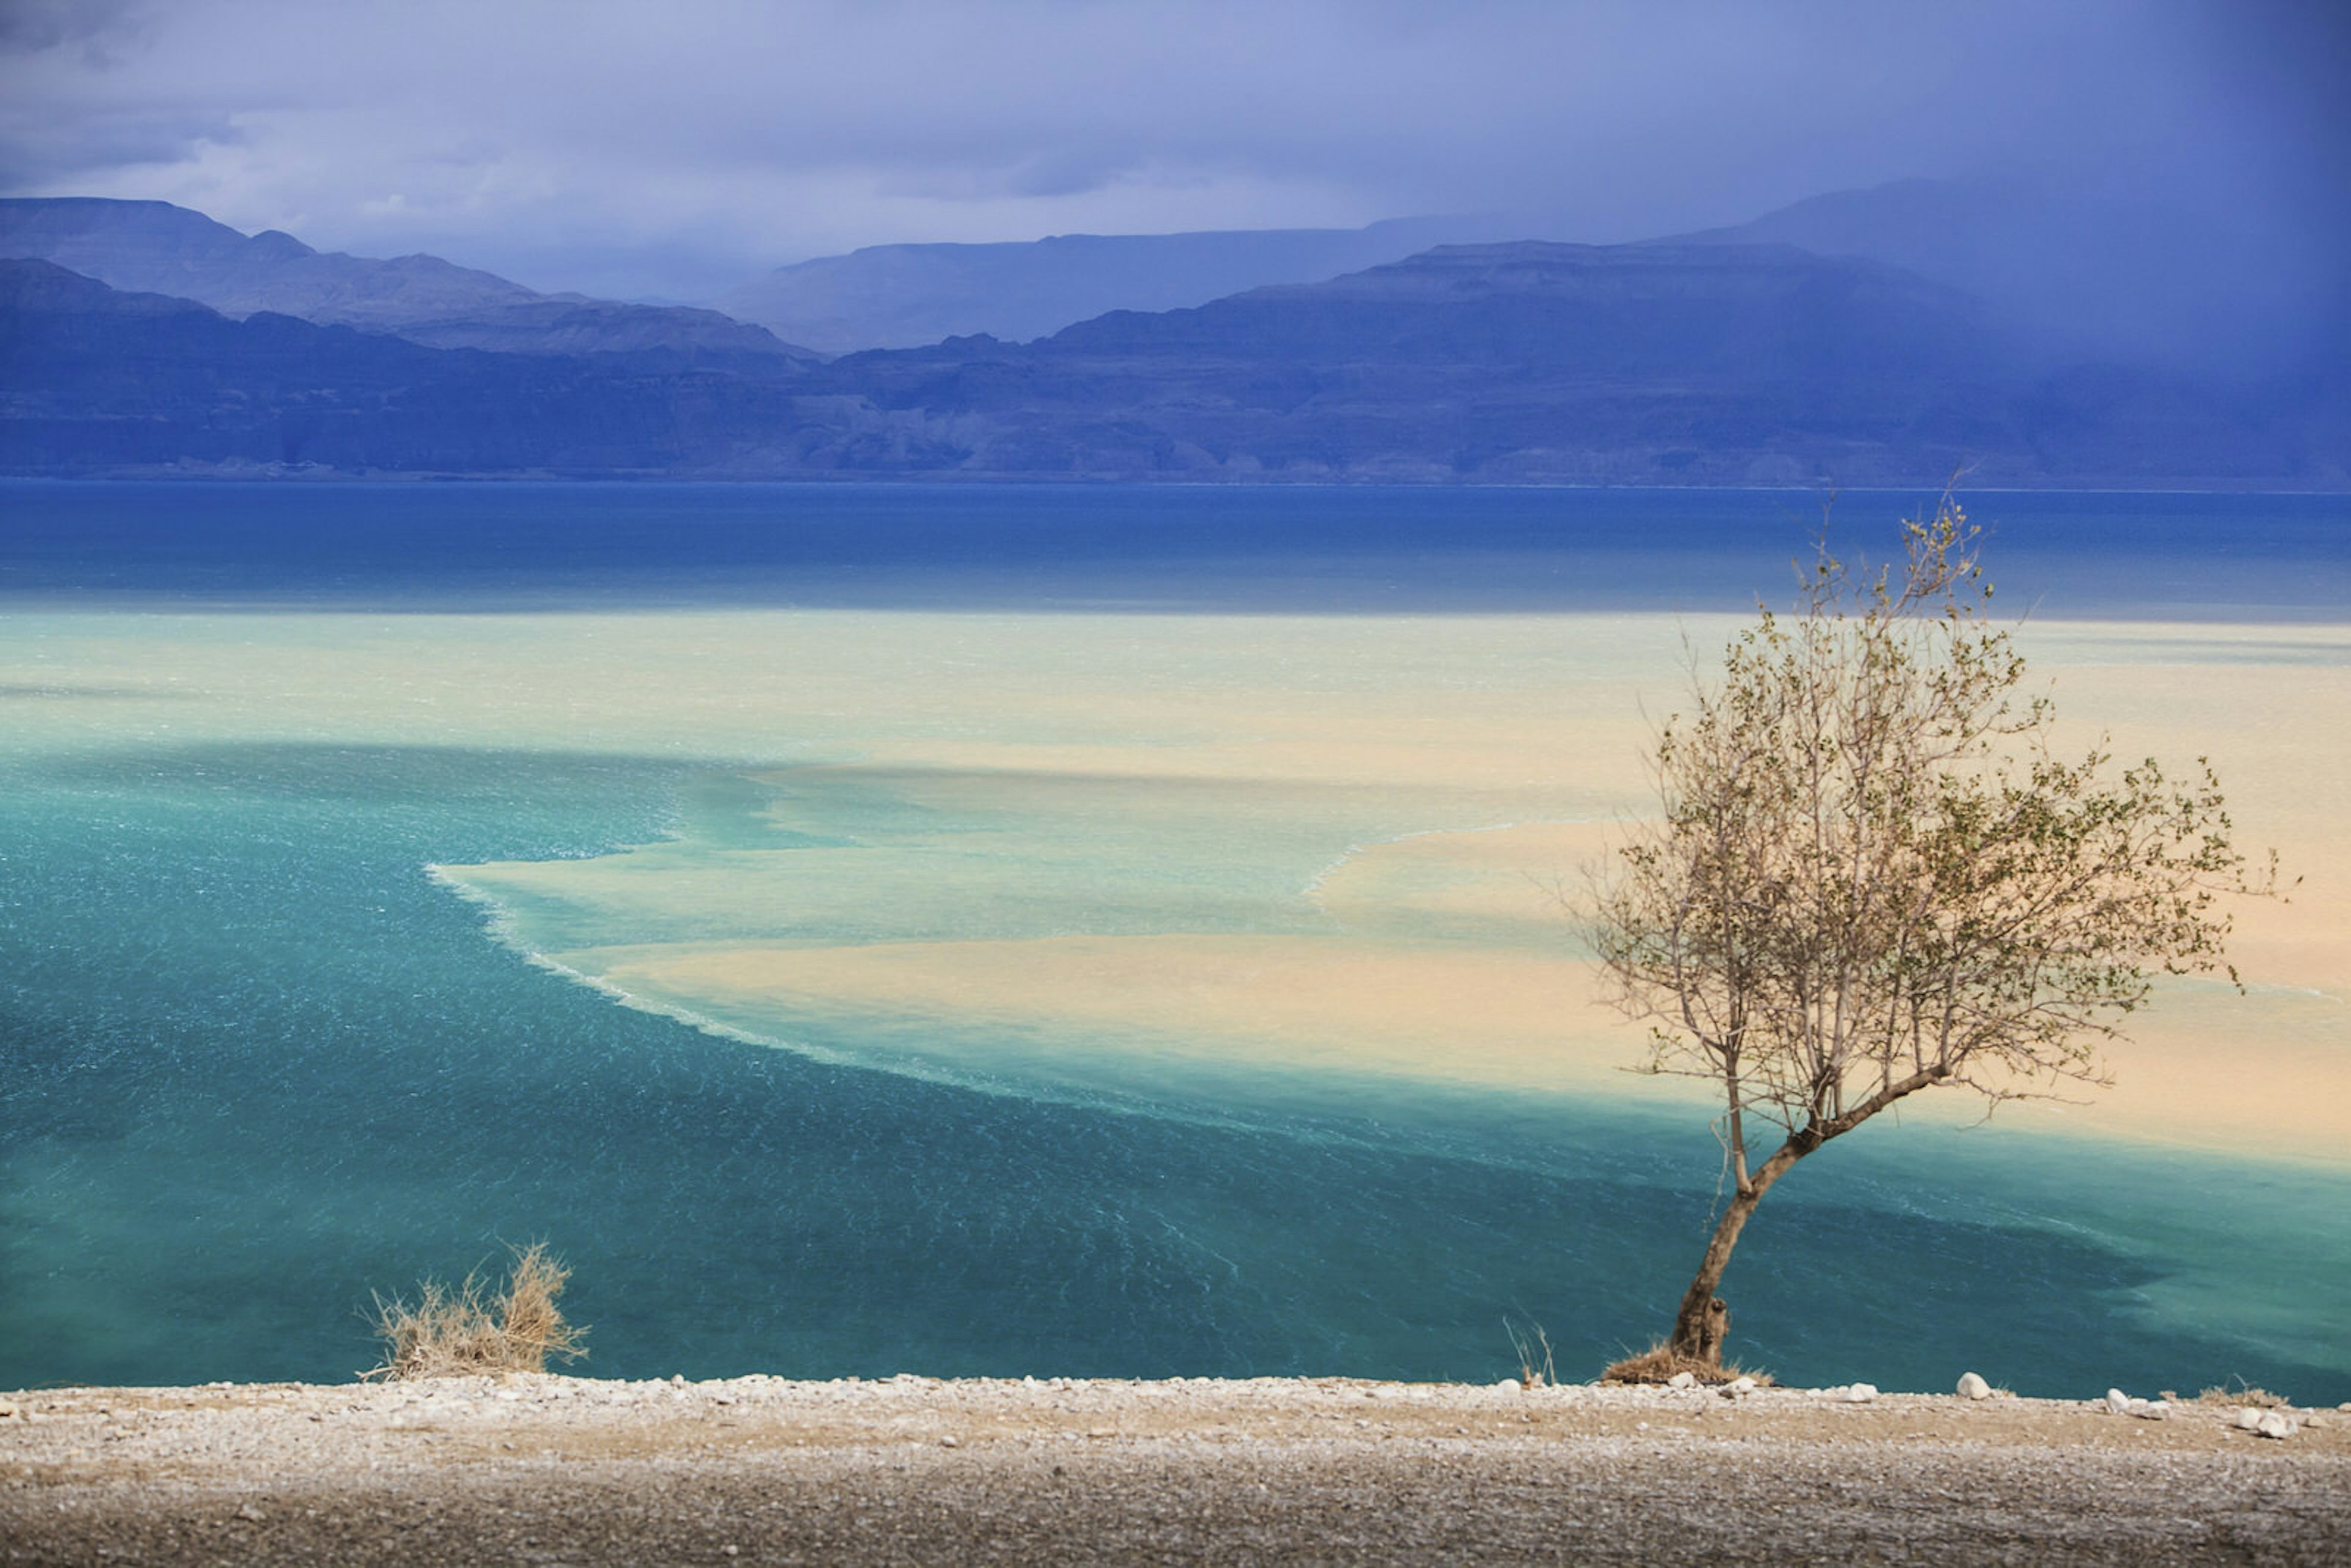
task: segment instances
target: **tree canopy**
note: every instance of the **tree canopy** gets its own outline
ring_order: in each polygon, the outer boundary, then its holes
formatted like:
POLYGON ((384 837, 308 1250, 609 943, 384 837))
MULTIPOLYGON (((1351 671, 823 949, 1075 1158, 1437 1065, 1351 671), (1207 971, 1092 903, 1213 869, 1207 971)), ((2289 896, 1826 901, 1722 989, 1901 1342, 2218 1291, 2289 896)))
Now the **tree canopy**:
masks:
POLYGON ((1948 497, 1930 519, 1905 523, 1903 559, 1871 572, 1847 568, 1821 545, 1791 616, 1764 612, 1729 644, 1719 679, 1696 683, 1687 709, 1662 726, 1654 758, 1658 812, 1635 827, 1596 891, 1595 946, 1623 1010, 1651 1024, 1649 1071, 1698 1077, 1715 1085, 1732 1195, 1675 1321, 1671 1357, 1717 1366, 1727 1311, 1715 1293, 1740 1230, 1761 1196, 1798 1161, 1909 1095, 1932 1088, 1965 1088, 1991 1103, 2105 1082, 2100 1047, 2147 998, 2156 975, 2225 968, 2226 894, 2251 890, 2216 776, 2205 759, 2177 779, 2152 759, 2118 768, 2104 742, 2072 758, 2053 750, 2052 699, 2033 691, 2010 631, 1988 620, 1990 593, 1962 509, 1948 497))

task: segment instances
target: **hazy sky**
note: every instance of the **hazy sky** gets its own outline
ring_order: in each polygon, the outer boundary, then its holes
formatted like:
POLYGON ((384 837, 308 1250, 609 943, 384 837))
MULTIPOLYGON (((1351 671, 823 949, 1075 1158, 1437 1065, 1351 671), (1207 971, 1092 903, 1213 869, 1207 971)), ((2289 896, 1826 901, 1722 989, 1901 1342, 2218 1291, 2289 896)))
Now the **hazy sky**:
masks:
POLYGON ((247 230, 281 227, 319 246, 383 256, 425 249, 545 288, 698 298, 775 264, 886 241, 1027 239, 1052 233, 1352 225, 1416 213, 1512 212, 1559 238, 1625 239, 1740 220, 1810 193, 1900 178, 2030 168, 2127 172, 2336 220, 2346 191, 2341 0, 2054 0, 1771 4, 1765 0, 1525 4, 1024 0, 990 4, 715 0, 0 0, 0 193, 165 198, 247 230))

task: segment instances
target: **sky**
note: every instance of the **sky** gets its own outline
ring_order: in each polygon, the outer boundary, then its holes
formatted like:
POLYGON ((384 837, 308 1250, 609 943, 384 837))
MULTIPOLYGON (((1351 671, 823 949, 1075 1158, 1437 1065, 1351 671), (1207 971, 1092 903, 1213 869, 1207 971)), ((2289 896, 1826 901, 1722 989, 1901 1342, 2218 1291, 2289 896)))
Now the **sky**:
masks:
POLYGON ((1970 4, 1666 0, 1427 5, 1364 0, 1008 0, 919 4, 885 0, 0 0, 0 194, 167 199, 249 232, 278 227, 320 247, 382 256, 425 250, 537 287, 626 298, 706 299, 772 266, 883 242, 1026 240, 1048 235, 1358 225, 1406 214, 1510 213, 1542 237, 1610 242, 1738 222, 1804 196, 1902 178, 2053 171, 2071 179, 2122 178, 2339 236, 2351 219, 2348 6, 2336 0, 1982 0, 1970 4))

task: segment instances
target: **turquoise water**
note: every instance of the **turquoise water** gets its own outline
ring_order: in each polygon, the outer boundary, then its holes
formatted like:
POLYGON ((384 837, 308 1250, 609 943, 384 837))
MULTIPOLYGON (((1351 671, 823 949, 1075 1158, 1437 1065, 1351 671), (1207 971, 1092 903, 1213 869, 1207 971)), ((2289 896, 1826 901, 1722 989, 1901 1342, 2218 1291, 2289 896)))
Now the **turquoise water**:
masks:
MULTIPOLYGON (((845 1064, 873 1042, 807 1032, 808 1051, 767 1049, 626 1007, 528 960, 428 866, 576 861, 665 839, 688 814, 769 842, 742 759, 842 745, 837 734, 747 737, 716 717, 582 721, 572 742, 403 718, 398 671, 346 713, 264 701, 211 718, 218 695, 129 680, 154 607, 123 604, 69 624, 19 613, 0 623, 23 667, 0 697, 14 734, 0 785, 0 1385, 343 1377, 370 1361, 369 1295, 468 1269, 509 1242, 545 1237, 569 1260, 597 1375, 1353 1375, 1488 1379, 1512 1368, 1503 1315, 1544 1324, 1566 1372, 1583 1373, 1660 1329, 1698 1250, 1717 1168, 1703 1123, 1650 1101, 1372 1082, 1290 1093, 1261 1074, 1251 1094, 1100 1092, 1020 1079, 958 1083, 845 1064)), ((1941 1388, 1970 1366, 2022 1392, 2192 1389, 2235 1377, 2325 1402, 2351 1396, 2351 1341, 2325 1306, 2351 1290, 2351 1208, 2335 1169, 1917 1124, 1865 1131, 1798 1172, 1758 1216, 1732 1271, 1735 1354, 1792 1380, 1941 1388)), ((877 800, 852 789, 808 807, 811 843, 871 833, 877 800)), ((51 601, 116 589, 51 580, 51 601)), ((474 702, 517 678, 486 665, 474 702)), ((2331 546, 2304 564, 2316 578, 2341 569, 2331 546)))

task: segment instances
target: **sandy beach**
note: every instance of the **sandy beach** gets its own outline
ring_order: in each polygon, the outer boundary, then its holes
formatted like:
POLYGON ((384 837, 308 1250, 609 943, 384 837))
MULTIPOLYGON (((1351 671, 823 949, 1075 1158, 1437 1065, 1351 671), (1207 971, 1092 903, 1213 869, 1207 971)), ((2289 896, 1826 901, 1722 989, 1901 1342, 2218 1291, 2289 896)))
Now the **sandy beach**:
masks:
POLYGON ((0 1557, 7 1563, 2340 1563, 2351 1547, 2351 1412, 2290 1411, 2298 1429, 2281 1440, 2239 1428, 2233 1405, 2189 1402, 2158 1420, 2112 1413, 2102 1402, 1886 1394, 1858 1403, 1841 1391, 1477 1386, 1311 1380, 788 1382, 761 1376, 700 1384, 523 1376, 371 1385, 266 1385, 43 1390, 0 1396, 0 1557))

